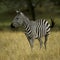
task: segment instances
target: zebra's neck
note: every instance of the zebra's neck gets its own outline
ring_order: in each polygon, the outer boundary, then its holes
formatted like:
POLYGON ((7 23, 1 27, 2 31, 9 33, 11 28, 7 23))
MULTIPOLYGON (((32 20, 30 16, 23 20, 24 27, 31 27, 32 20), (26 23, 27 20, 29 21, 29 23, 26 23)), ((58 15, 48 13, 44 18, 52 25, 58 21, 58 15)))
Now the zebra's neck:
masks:
POLYGON ((23 28, 26 30, 27 27, 30 26, 30 21, 28 20, 24 20, 22 26, 23 24, 23 28))
POLYGON ((22 17, 23 19, 23 23, 22 25, 25 29, 29 24, 30 26, 30 22, 29 18, 28 18, 24 15, 22 17))

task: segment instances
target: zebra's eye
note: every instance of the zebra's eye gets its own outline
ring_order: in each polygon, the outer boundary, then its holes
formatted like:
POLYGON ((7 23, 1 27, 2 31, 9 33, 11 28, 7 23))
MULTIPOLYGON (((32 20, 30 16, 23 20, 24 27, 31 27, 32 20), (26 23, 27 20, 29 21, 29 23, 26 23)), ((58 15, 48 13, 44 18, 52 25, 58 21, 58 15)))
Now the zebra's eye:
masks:
POLYGON ((15 18, 18 20, 20 18, 15 18))

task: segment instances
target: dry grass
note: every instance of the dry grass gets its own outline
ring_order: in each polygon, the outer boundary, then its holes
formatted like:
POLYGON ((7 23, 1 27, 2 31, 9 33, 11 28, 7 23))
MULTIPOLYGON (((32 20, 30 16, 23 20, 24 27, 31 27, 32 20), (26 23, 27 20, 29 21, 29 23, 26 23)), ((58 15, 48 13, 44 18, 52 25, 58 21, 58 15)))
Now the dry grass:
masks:
POLYGON ((60 60, 60 32, 59 31, 57 32, 51 32, 51 34, 49 36, 47 43, 47 50, 44 49, 44 45, 41 50, 39 44, 38 40, 35 40, 34 45, 34 47, 32 51, 31 50, 30 46, 29 45, 28 41, 25 35, 23 34, 25 33, 19 32, 11 32, 7 31, 9 32, 4 31, 6 32, 3 31, 1 32, 0 33, 0 60, 60 60))

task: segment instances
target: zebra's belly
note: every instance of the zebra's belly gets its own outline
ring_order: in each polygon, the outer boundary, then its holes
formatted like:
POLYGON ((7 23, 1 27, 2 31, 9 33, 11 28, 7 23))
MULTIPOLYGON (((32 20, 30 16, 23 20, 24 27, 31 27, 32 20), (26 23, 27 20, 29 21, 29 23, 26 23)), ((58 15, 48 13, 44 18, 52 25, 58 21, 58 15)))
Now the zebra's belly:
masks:
POLYGON ((36 26, 33 26, 32 29, 32 34, 34 39, 38 37, 38 35, 36 33, 36 26))
POLYGON ((36 39, 39 37, 37 36, 39 35, 35 34, 32 36, 36 39))

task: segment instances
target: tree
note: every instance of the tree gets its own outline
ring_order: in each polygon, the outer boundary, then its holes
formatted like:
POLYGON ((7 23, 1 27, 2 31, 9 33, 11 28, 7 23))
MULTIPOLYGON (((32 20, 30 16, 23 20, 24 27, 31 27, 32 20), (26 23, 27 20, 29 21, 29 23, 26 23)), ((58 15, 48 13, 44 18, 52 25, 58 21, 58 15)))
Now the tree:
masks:
POLYGON ((32 19, 35 20, 35 9, 37 5, 41 2, 43 1, 41 0, 34 0, 36 1, 32 0, 26 0, 30 13, 31 11, 32 19))
POLYGON ((32 15, 32 19, 35 20, 35 10, 36 6, 43 0, 0 0, 1 1, 0 4, 2 2, 8 9, 9 10, 13 10, 11 9, 15 10, 23 8, 27 8, 31 14, 32 15), (26 4, 27 7, 25 7, 26 4), (24 2, 23 3, 23 1, 24 1, 24 2))

